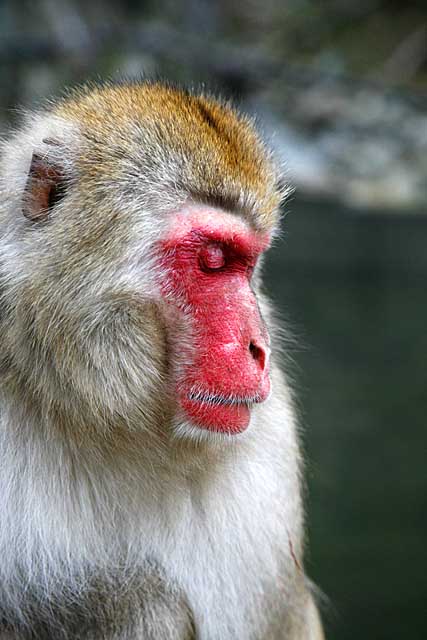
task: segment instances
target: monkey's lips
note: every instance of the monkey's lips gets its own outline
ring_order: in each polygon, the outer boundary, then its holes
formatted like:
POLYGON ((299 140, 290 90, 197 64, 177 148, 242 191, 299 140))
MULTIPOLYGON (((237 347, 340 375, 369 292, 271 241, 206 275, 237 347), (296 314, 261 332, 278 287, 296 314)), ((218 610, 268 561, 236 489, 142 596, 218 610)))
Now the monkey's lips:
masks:
POLYGON ((192 390, 181 399, 181 404, 185 412, 194 424, 209 431, 233 434, 242 433, 249 425, 251 410, 254 404, 260 403, 267 399, 270 391, 270 384, 267 376, 261 389, 253 394, 229 395, 192 390))

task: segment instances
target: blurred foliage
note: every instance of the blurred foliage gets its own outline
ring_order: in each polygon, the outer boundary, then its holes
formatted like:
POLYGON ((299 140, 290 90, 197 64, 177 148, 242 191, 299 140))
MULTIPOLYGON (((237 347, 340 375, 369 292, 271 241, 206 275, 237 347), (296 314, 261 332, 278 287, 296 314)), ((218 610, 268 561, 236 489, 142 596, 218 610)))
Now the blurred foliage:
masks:
POLYGON ((294 361, 290 365, 298 382, 299 405, 304 431, 303 439, 308 459, 306 470, 309 488, 308 514, 310 546, 307 559, 308 570, 327 596, 321 600, 328 640, 355 640, 361 638, 380 640, 422 639, 426 637, 427 555, 425 544, 427 529, 427 475, 425 471, 427 396, 425 389, 427 376, 427 298, 424 291, 427 272, 427 225, 424 218, 366 217, 362 211, 337 208, 334 203, 304 202, 300 200, 289 205, 290 213, 285 220, 286 238, 271 254, 266 276, 274 299, 279 302, 281 313, 297 340, 286 346, 294 361))
POLYGON ((402 86, 425 87, 427 78, 427 12, 425 2, 403 2, 380 0, 336 1, 292 0, 281 2, 274 0, 217 0, 188 0, 184 2, 169 0, 124 1, 100 0, 90 3, 83 0, 3 0, 0 4, 0 57, 3 103, 11 105, 46 91, 55 91, 64 84, 79 82, 95 72, 108 75, 134 70, 170 75, 178 80, 212 79, 212 66, 221 65, 221 48, 250 47, 252 60, 272 64, 304 64, 318 69, 394 83, 402 86))

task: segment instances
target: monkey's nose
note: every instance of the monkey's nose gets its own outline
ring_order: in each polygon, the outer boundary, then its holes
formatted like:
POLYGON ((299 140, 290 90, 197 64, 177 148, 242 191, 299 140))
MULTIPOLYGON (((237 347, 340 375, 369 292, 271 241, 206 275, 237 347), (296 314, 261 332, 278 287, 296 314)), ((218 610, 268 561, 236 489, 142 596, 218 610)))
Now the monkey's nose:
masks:
POLYGON ((260 346, 256 341, 252 340, 249 345, 249 350, 253 358, 256 362, 261 370, 261 372, 265 370, 268 364, 269 354, 269 348, 260 346))

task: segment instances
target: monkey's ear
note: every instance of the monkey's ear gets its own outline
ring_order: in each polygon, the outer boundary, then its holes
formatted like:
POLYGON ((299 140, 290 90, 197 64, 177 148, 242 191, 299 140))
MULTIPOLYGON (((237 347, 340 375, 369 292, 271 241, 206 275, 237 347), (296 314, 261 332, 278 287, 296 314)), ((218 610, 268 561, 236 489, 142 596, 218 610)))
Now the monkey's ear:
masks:
POLYGON ((33 152, 24 195, 22 212, 25 217, 34 222, 44 221, 48 216, 53 207, 60 201, 65 194, 65 178, 64 173, 60 166, 53 163, 46 157, 33 152))

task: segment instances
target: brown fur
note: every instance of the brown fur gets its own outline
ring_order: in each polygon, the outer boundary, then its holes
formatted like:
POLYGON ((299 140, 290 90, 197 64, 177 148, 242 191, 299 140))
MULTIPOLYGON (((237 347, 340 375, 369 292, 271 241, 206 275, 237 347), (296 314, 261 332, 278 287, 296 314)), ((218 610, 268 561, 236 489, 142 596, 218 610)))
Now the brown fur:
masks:
MULTIPOLYGON (((185 207, 202 207, 267 234, 274 234, 282 191, 278 185, 278 171, 250 121, 221 101, 157 83, 83 88, 34 117, 3 147, 0 179, 0 471, 0 639, 163 640, 309 640, 322 637, 302 567, 303 517, 299 484, 300 463, 290 391, 273 357, 272 374, 274 394, 264 404, 254 407, 250 430, 240 438, 181 437, 174 422, 178 406, 172 392, 174 371, 182 364, 172 347, 192 338, 184 319, 173 314, 158 292, 159 265, 152 252, 174 215, 185 207)), ((260 272, 251 281, 263 317, 271 327, 269 304, 259 292, 260 272)))
POLYGON ((98 181, 103 175, 109 182, 117 176, 117 157, 133 156, 135 140, 130 134, 135 126, 143 128, 146 148, 139 151, 156 157, 157 145, 161 142, 163 155, 183 159, 179 179, 182 187, 195 198, 215 204, 227 210, 238 210, 260 230, 270 230, 277 222, 277 211, 281 198, 274 166, 266 149, 247 118, 239 115, 228 105, 204 95, 198 95, 159 84, 133 84, 90 89, 77 92, 56 108, 55 112, 80 123, 97 156, 96 164, 89 158, 82 158, 82 173, 89 189, 90 179, 98 181))

